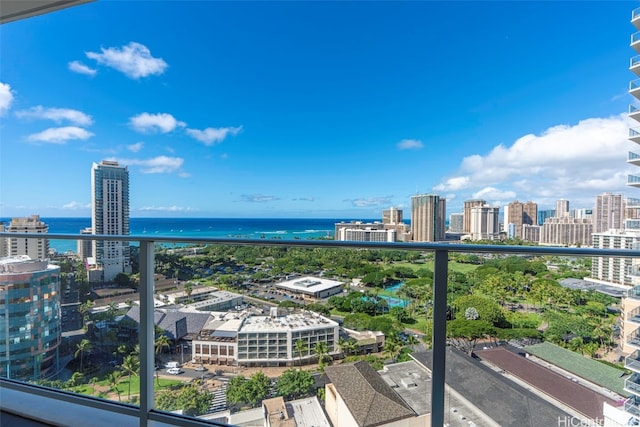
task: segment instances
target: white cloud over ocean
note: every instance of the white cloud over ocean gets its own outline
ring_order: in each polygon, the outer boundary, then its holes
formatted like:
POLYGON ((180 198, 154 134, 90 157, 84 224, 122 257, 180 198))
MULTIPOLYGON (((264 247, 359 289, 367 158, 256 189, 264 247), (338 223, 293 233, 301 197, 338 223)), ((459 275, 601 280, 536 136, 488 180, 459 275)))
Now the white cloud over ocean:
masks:
POLYGON ((531 134, 524 135, 510 144, 498 144, 487 154, 475 154, 465 157, 460 164, 457 173, 445 178, 433 188, 436 192, 455 192, 460 199, 475 198, 507 203, 516 199, 551 204, 558 198, 569 199, 573 206, 590 207, 599 193, 608 191, 622 193, 629 190, 626 186, 626 152, 632 148, 627 139, 629 124, 626 114, 604 118, 590 118, 571 125, 560 125, 554 126, 537 135, 531 134))

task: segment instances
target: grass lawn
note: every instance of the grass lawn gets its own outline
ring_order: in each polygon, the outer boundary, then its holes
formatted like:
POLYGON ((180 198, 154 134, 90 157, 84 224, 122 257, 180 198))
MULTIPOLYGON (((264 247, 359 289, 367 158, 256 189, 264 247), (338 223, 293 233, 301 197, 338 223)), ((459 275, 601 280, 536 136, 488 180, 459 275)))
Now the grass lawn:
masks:
MULTIPOLYGON (((159 381, 160 386, 158 386, 158 381, 154 377, 154 386, 157 391, 173 385, 184 383, 184 381, 170 379, 160 378, 159 381)), ((73 389, 74 392, 80 394, 96 396, 100 394, 91 384, 84 384, 73 389)), ((122 376, 119 382, 118 388, 122 397, 125 399, 129 392, 129 380, 128 376, 122 376)), ((140 386, 140 376, 131 376, 131 395, 139 394, 140 386)), ((101 389, 108 389, 109 385, 109 381, 105 379, 96 383, 101 389)))
MULTIPOLYGON (((391 268, 397 266, 402 267, 406 267, 410 268, 415 271, 422 268, 427 268, 433 271, 434 269, 434 261, 428 261, 420 264, 402 262, 389 264, 385 264, 385 268, 391 268)), ((448 266, 450 270, 457 272, 463 273, 467 273, 474 270, 479 267, 479 265, 471 264, 461 263, 454 261, 449 261, 448 266)))

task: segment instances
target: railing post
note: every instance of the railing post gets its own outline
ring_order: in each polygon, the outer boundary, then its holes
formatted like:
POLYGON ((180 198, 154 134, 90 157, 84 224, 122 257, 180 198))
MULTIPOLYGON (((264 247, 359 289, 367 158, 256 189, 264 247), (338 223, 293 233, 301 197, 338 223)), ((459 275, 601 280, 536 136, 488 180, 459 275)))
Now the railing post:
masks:
POLYGON ((140 276, 139 290, 140 292, 140 317, 139 330, 140 364, 140 427, 147 427, 149 413, 154 405, 154 374, 155 370, 154 357, 154 267, 155 263, 154 250, 154 242, 150 241, 140 241, 140 252, 139 256, 140 276))
POLYGON ((431 407, 431 425, 434 427, 440 427, 444 425, 444 390, 445 386, 446 330, 447 296, 448 264, 448 250, 436 250, 434 264, 433 314, 432 343, 432 365, 431 370, 432 374, 431 407))

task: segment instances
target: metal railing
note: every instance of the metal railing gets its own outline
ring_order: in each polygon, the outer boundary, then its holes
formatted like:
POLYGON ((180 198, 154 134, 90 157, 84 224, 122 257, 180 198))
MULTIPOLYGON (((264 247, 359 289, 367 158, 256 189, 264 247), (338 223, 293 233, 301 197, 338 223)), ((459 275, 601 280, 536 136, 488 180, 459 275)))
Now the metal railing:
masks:
MULTIPOLYGON (((147 427, 150 421, 160 421, 171 425, 186 426, 212 425, 211 423, 154 410, 154 274, 156 244, 176 244, 278 247, 377 249, 434 252, 434 267, 432 357, 431 419, 434 426, 445 425, 445 370, 448 259, 450 252, 460 253, 549 255, 568 256, 640 257, 640 250, 547 247, 537 246, 512 246, 461 244, 457 243, 356 242, 321 240, 302 240, 210 238, 159 237, 124 235, 83 235, 50 233, 45 236, 50 240, 90 240, 135 242, 139 243, 140 295, 140 322, 139 326, 140 364, 140 393, 139 408, 128 405, 81 396, 8 380, 0 379, 0 386, 21 390, 27 393, 45 394, 56 399, 72 401, 80 405, 112 411, 115 404, 123 412, 137 415, 141 427, 147 427)), ((0 238, 44 238, 41 234, 36 237, 31 233, 14 233, 0 232, 0 238)), ((640 391, 640 385, 632 383, 634 390, 640 391)))

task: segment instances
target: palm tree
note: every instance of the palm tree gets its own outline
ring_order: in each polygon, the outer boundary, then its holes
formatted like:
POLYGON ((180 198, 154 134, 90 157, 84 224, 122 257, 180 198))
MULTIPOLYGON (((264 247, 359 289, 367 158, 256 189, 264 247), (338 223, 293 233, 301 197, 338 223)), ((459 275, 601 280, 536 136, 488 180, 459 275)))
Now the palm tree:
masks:
POLYGON ((114 370, 109 374, 107 379, 110 389, 110 391, 114 391, 116 392, 118 396, 118 400, 121 401, 120 392, 119 388, 118 388, 120 377, 121 379, 121 372, 117 370, 114 370))
POLYGON ((300 339, 298 339, 295 343, 295 349, 298 354, 299 358, 300 368, 301 370, 302 362, 302 351, 303 353, 307 349, 307 345, 300 339))
POLYGON ((131 379, 132 375, 137 375, 139 368, 139 359, 132 355, 127 355, 123 361, 122 366, 123 371, 128 374, 128 401, 130 400, 131 384, 131 379))
POLYGON ((326 360, 331 357, 329 355, 329 350, 327 344, 324 342, 319 342, 315 345, 314 350, 315 354, 316 353, 318 357, 318 361, 320 365, 323 365, 326 360))
POLYGON ((396 362, 396 359, 402 350, 402 345, 395 339, 389 337, 385 342, 384 349, 384 353, 391 357, 394 363, 396 362))
POLYGON ((193 291, 193 283, 189 281, 184 283, 184 291, 188 300, 190 300, 191 295, 193 291))
POLYGON ((85 352, 90 350, 93 346, 91 342, 87 339, 82 339, 81 342, 77 344, 77 349, 75 353, 74 357, 78 357, 79 354, 80 356, 80 370, 82 373, 83 369, 83 356, 85 352))
MULTIPOLYGON (((155 351, 156 355, 160 354, 166 346, 170 348, 170 341, 169 339, 166 335, 162 334, 156 338, 154 343, 155 347, 155 351)), ((156 378, 158 386, 160 386, 159 377, 159 373, 156 369, 156 378)))

